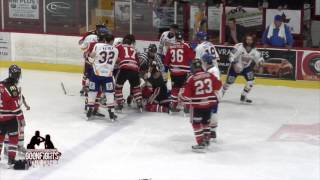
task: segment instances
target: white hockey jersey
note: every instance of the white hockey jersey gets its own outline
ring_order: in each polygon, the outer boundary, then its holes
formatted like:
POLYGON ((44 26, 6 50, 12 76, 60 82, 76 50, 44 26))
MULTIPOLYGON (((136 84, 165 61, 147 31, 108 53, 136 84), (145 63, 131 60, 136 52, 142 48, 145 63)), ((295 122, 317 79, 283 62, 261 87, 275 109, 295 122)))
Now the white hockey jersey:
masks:
POLYGON ((206 71, 212 74, 219 80, 221 80, 221 76, 220 71, 218 67, 219 66, 214 66, 210 68, 206 71))
POLYGON ((84 51, 86 51, 89 47, 91 43, 98 42, 98 36, 95 34, 91 34, 89 35, 84 38, 84 40, 79 42, 80 48, 84 51))
POLYGON ((113 71, 116 61, 118 57, 118 49, 113 46, 108 44, 102 43, 95 43, 90 54, 90 55, 92 59, 91 63, 94 70, 95 75, 99 76, 110 77, 112 76, 113 71))
POLYGON ((158 51, 159 54, 166 55, 166 53, 167 49, 170 44, 174 44, 176 41, 175 37, 174 36, 171 38, 168 37, 168 36, 170 32, 171 31, 166 31, 164 32, 163 32, 160 38, 159 46, 158 51))
POLYGON ((215 47, 211 42, 205 41, 203 42, 197 46, 195 50, 196 52, 196 58, 201 59, 204 54, 208 53, 212 55, 212 56, 216 58, 215 59, 216 63, 220 59, 215 47))
POLYGON ((256 64, 257 64, 264 61, 263 57, 262 57, 260 52, 255 48, 251 49, 250 52, 247 52, 246 48, 244 47, 242 43, 239 43, 234 46, 234 49, 232 53, 230 53, 229 61, 237 66, 238 70, 241 71, 245 68, 249 66, 254 60, 256 64))

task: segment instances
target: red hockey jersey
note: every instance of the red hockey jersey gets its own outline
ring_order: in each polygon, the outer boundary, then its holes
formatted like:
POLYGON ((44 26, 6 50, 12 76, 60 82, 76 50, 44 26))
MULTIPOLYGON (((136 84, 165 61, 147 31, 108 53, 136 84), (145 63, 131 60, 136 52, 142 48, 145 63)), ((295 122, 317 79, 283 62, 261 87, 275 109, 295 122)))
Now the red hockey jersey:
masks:
POLYGON ((184 75, 190 72, 190 66, 191 62, 195 57, 195 55, 193 51, 188 44, 180 42, 178 42, 173 45, 169 46, 164 60, 164 64, 168 67, 169 67, 170 71, 173 76, 180 75, 184 75))
POLYGON ((117 46, 116 46, 118 50, 119 53, 117 63, 119 69, 123 69, 136 71, 139 72, 139 60, 136 49, 130 45, 125 44, 121 44, 117 46))
POLYGON ((218 101, 216 93, 221 89, 222 84, 214 75, 207 72, 198 72, 193 75, 189 77, 186 83, 182 97, 182 99, 186 104, 190 104, 193 108, 202 109, 211 108, 218 103, 218 101))
POLYGON ((20 93, 16 85, 9 85, 3 82, 0 82, 0 121, 6 121, 14 119, 21 120, 23 119, 23 114, 19 103, 20 97, 20 93))

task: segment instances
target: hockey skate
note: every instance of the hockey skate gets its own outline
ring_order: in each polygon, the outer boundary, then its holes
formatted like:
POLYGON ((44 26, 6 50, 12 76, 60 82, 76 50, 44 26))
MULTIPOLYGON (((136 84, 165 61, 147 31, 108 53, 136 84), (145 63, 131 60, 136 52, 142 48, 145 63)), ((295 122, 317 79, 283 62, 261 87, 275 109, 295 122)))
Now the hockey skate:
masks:
POLYGON ((7 162, 8 168, 9 169, 13 169, 13 167, 15 164, 15 159, 13 158, 8 158, 8 164, 7 162))
POLYGON ((142 100, 138 100, 137 102, 137 106, 140 112, 142 113, 143 111, 143 105, 142 100))
POLYGON ((215 131, 211 131, 210 137, 210 141, 214 141, 212 142, 216 141, 217 138, 216 133, 215 131))
POLYGON ((121 113, 123 108, 123 104, 118 104, 115 108, 116 112, 121 113))
POLYGON ((117 115, 114 115, 116 114, 109 109, 108 111, 109 113, 109 118, 110 118, 112 122, 116 121, 117 117, 117 115))
POLYGON ((80 91, 80 96, 84 96, 84 90, 83 87, 80 91))
POLYGON ((88 119, 86 120, 91 120, 92 119, 93 109, 91 108, 89 108, 86 115, 88 119))
POLYGON ((242 95, 241 96, 240 101, 243 103, 250 103, 248 104, 252 103, 252 100, 248 99, 246 96, 242 95))
POLYGON ((202 144, 194 145, 192 147, 192 151, 199 153, 205 153, 206 144, 204 143, 200 143, 202 144))
POLYGON ((93 110, 92 113, 93 116, 103 118, 106 116, 103 114, 98 112, 98 110, 93 110))
POLYGON ((126 101, 128 106, 130 107, 132 103, 133 99, 134 98, 130 95, 128 96, 126 101))

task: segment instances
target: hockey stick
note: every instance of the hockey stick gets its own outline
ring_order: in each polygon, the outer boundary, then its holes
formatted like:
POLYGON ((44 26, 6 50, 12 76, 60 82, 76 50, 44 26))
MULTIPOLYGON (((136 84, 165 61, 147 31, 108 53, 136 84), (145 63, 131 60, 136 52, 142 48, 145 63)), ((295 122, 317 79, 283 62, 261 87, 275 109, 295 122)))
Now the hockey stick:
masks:
POLYGON ((76 96, 73 94, 69 94, 66 89, 63 82, 61 82, 61 87, 63 91, 64 94, 68 96, 76 96))

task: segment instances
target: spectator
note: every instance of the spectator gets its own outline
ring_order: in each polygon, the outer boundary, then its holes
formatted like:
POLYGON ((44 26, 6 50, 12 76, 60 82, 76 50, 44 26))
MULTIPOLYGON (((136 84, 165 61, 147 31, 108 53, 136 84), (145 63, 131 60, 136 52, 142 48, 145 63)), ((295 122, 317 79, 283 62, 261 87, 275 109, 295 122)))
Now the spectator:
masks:
POLYGON ((225 37, 225 45, 233 45, 242 42, 243 39, 245 34, 246 34, 246 28, 238 24, 237 23, 235 18, 231 18, 228 20, 228 24, 226 28, 225 37))
POLYGON ((279 47, 284 47, 288 48, 292 47, 293 43, 293 37, 288 26, 283 23, 282 16, 280 15, 276 15, 274 18, 274 22, 269 25, 263 33, 262 42, 266 48, 268 46, 279 47))

